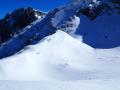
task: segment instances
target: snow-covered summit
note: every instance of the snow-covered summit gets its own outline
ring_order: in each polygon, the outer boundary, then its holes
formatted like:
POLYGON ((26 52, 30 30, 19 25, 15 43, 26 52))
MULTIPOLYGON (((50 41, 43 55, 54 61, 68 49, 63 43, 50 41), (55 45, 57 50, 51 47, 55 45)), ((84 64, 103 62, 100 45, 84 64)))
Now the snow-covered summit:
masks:
POLYGON ((24 49, 13 56, 4 59, 0 61, 0 68, 1 66, 0 73, 0 80, 57 80, 55 79, 60 80, 74 79, 78 77, 72 76, 68 77, 67 78, 67 74, 64 74, 67 69, 70 70, 70 69, 74 71, 68 72, 71 73, 71 74, 79 68, 90 69, 90 68, 85 67, 87 66, 85 65, 90 66, 86 63, 90 62, 93 57, 91 56, 93 55, 92 48, 73 38, 64 32, 60 31, 57 31, 55 34, 48 37, 47 37, 38 43, 39 44, 29 46, 24 49), (83 65, 78 64, 80 63, 84 63, 83 64, 83 65), (61 71, 58 75, 59 70, 61 70, 61 71), (80 56, 82 55, 83 57, 80 56), (85 61, 86 60, 87 60, 89 61, 85 61))
MULTIPOLYGON (((60 8, 56 8, 52 10, 45 16, 41 19, 42 18, 39 18, 34 22, 30 24, 22 30, 22 32, 16 34, 9 40, 1 45, 0 52, 0 58, 3 58, 14 54, 25 47, 25 46, 38 43, 40 40, 49 35, 54 34, 57 30, 61 30, 64 31, 69 34, 74 36, 77 35, 81 37, 82 37, 82 42, 87 44, 93 47, 94 48, 112 48, 120 46, 119 31, 120 18, 119 15, 119 4, 116 4, 116 2, 109 1, 105 0, 106 1, 87 0, 71 0, 67 5, 60 8), (17 45, 15 46, 13 48, 13 45, 17 45)), ((35 16, 37 15, 35 14, 34 14, 35 16)), ((33 10, 36 11, 38 10, 33 10)))

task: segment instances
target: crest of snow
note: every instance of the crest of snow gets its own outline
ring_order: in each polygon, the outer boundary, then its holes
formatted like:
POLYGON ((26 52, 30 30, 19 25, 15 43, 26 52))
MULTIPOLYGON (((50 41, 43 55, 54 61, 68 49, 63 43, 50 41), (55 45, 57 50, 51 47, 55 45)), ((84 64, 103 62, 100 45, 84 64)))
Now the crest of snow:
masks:
POLYGON ((79 80, 86 80, 93 79, 91 80, 98 79, 111 79, 120 78, 120 72, 118 68, 120 68, 120 58, 118 54, 120 49, 120 48, 118 48, 107 50, 95 50, 92 48, 73 38, 64 32, 60 31, 58 31, 58 32, 51 36, 45 38, 39 43, 35 45, 29 46, 25 48, 21 51, 15 55, 8 58, 6 58, 0 61, 0 80, 38 80, 57 81, 61 80, 64 81, 68 80, 70 81, 79 80))
POLYGON ((79 68, 83 70, 88 70, 93 69, 88 67, 91 66, 95 67, 94 66, 91 61, 93 52, 91 51, 94 50, 90 47, 86 45, 71 37, 65 33, 61 31, 58 31, 57 33, 53 35, 46 38, 38 44, 34 46, 30 46, 25 49, 29 48, 29 50, 19 52, 19 54, 17 54, 14 56, 4 59, 0 61, 0 79, 3 80, 54 80, 58 79, 62 80, 71 78, 71 77, 75 77, 73 79, 77 78, 74 75, 74 71, 75 73, 78 69, 79 68), (67 78, 67 73, 65 72, 71 73, 70 77, 69 77, 67 78), (81 63, 83 64, 80 64, 81 63), (73 73, 73 76, 72 75, 73 73))

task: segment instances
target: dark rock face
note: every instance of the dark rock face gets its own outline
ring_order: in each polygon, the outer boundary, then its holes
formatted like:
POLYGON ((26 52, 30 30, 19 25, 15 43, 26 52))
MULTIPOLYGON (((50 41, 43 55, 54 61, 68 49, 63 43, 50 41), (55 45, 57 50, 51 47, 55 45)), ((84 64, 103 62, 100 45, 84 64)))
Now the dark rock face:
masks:
POLYGON ((76 14, 78 16, 83 15, 87 16, 90 20, 93 20, 97 18, 97 16, 99 16, 105 13, 108 13, 106 14, 110 15, 114 12, 120 14, 120 1, 118 0, 114 0, 108 1, 110 0, 106 1, 108 0, 99 2, 99 4, 96 4, 96 2, 89 3, 87 7, 83 8, 80 8, 79 12, 78 10, 76 14))
POLYGON ((43 16, 46 14, 39 11, 37 11, 30 7, 27 8, 21 8, 14 11, 10 14, 7 14, 4 18, 0 20, 0 43, 2 43, 6 41, 10 38, 13 37, 11 36, 15 34, 13 33, 15 33, 26 27, 28 25, 38 19, 37 15, 38 16, 44 17, 43 16))
POLYGON ((112 3, 115 3, 120 5, 120 0, 111 0, 112 3))

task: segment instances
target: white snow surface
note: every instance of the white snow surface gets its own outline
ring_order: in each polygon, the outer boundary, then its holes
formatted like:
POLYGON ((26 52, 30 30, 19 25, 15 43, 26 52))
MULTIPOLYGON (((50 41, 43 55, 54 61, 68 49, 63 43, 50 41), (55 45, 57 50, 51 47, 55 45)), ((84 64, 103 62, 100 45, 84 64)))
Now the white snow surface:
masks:
POLYGON ((59 30, 53 35, 49 36, 45 38, 41 41, 38 44, 29 46, 25 48, 16 54, 10 57, 1 60, 0 63, 0 90, 76 90, 74 89, 81 90, 119 90, 120 76, 120 70, 119 72, 120 64, 120 48, 106 49, 94 49, 74 38, 70 36, 64 32, 59 30), (9 81, 5 81, 7 80, 11 80, 9 81), (11 81, 12 80, 16 80, 15 81, 11 81))
POLYGON ((66 80, 73 79, 73 80, 78 78, 76 76, 79 71, 79 69, 84 70, 89 70, 94 69, 95 64, 92 64, 92 61, 91 61, 93 57, 91 56, 93 55, 92 48, 84 44, 73 38, 65 33, 61 31, 58 31, 57 33, 42 40, 39 44, 31 46, 26 47, 26 49, 19 52, 15 55, 8 58, 6 58, 0 61, 0 67, 1 71, 0 79, 3 80, 43 80, 41 79, 50 80, 66 80), (72 74, 68 77, 68 73, 72 74), (92 66, 92 68, 89 68, 89 66, 92 66), (80 65, 81 61, 83 63, 80 65), (80 56, 82 55, 83 57, 80 56))
MULTIPOLYGON (((119 90, 120 88, 119 83, 120 85, 120 60, 119 33, 119 19, 120 21, 119 15, 114 14, 110 16, 106 15, 102 15, 98 17, 95 21, 91 21, 86 17, 82 16, 78 17, 75 14, 76 10, 85 5, 81 6, 80 5, 81 0, 76 0, 75 2, 72 0, 72 3, 70 3, 55 13, 51 13, 47 16, 51 15, 49 20, 49 17, 42 21, 43 24, 39 21, 32 24, 35 24, 34 29, 38 31, 37 25, 39 27, 44 25, 43 21, 48 23, 41 29, 49 31, 47 25, 50 20, 54 27, 61 28, 54 34, 43 39, 37 44, 28 46, 23 49, 14 55, 10 57, 6 58, 0 60, 0 90, 119 90), (74 35, 71 36, 64 32, 70 31, 74 31, 78 28, 79 31, 77 32, 78 36, 74 35), (108 49, 94 49, 96 48, 110 48, 108 49), (62 28, 65 25, 70 25, 70 26, 62 28), (87 45, 95 47, 93 48, 87 45), (75 38, 71 37, 74 36, 75 38)), ((24 34, 30 33, 31 36, 37 32, 31 30, 34 28, 29 28, 31 29, 24 34), (33 31, 33 33, 31 32, 29 31, 33 31)), ((44 35, 41 32, 37 34, 44 35)), ((87 0, 82 0, 85 1, 87 0)))
POLYGON ((0 82, 0 89, 3 90, 119 90, 120 88, 118 81, 120 80, 80 80, 82 81, 77 81, 73 82, 75 81, 71 82, 72 81, 64 82, 37 82, 37 81, 35 82, 31 81, 33 82, 23 81, 25 82, 21 81, 22 82, 18 81, 4 81, 0 82))

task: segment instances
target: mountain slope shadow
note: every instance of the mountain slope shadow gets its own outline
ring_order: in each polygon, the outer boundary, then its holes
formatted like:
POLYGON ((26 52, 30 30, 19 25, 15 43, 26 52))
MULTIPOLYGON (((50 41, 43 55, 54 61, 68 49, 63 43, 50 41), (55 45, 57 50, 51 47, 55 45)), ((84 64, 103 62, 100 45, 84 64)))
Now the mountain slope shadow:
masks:
POLYGON ((119 29, 120 23, 120 16, 119 16, 115 14, 111 16, 104 15, 100 17, 99 16, 96 20, 92 21, 88 20, 86 17, 82 16, 81 21, 81 25, 80 23, 78 30, 77 28, 76 34, 82 35, 83 39, 83 42, 95 48, 112 48, 120 46, 120 27, 119 29))
POLYGON ((93 47, 94 48, 101 48, 105 49, 112 48, 120 46, 120 27, 119 29, 120 25, 120 13, 119 15, 120 9, 118 9, 118 7, 120 8, 120 5, 118 5, 111 3, 104 3, 103 5, 102 3, 100 7, 100 4, 96 9, 96 5, 93 9, 88 8, 88 11, 87 8, 85 12, 85 9, 83 13, 83 11, 80 11, 77 13, 80 18, 80 24, 77 30, 76 29, 76 34, 81 35, 83 38, 83 42, 93 47), (103 6, 104 5, 104 8, 103 6))

